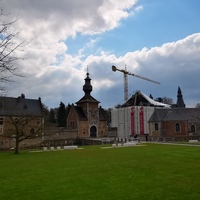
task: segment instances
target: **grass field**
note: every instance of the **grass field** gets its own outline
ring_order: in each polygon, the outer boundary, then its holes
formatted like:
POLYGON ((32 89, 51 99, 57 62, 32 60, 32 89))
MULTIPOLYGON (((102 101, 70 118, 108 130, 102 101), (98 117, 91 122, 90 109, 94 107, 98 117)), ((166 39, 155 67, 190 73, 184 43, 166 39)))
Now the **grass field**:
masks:
POLYGON ((23 152, 18 155, 11 153, 0 152, 0 200, 84 200, 115 200, 147 199, 150 200, 172 200, 195 200, 200 199, 200 146, 180 146, 156 144, 146 144, 143 146, 101 149, 102 146, 88 146, 83 149, 77 150, 56 151, 36 153, 23 152))

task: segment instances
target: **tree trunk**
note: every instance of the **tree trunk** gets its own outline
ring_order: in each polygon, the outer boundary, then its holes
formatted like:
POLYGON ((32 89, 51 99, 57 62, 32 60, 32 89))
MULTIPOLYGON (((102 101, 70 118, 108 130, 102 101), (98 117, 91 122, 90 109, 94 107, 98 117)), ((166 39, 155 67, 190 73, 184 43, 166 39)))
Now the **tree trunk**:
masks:
POLYGON ((20 142, 18 138, 16 138, 15 147, 15 154, 19 154, 19 144, 20 142))

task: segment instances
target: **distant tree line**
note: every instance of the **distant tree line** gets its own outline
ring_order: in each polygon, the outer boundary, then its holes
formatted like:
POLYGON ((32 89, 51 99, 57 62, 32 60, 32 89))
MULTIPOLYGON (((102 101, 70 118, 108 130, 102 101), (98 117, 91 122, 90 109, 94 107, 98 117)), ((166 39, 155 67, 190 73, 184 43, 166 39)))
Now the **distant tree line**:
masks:
POLYGON ((66 121, 67 115, 71 106, 69 103, 66 107, 65 104, 62 102, 60 102, 60 104, 58 108, 52 108, 48 109, 48 107, 43 104, 44 119, 46 123, 50 123, 57 124, 58 127, 65 127, 67 126, 66 121))

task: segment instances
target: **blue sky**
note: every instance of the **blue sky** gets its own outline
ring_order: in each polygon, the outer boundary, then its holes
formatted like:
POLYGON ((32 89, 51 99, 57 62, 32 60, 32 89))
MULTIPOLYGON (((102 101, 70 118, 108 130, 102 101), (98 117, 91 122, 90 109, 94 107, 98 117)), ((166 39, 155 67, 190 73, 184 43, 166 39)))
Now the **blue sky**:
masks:
POLYGON ((77 102, 83 95, 82 87, 84 83, 85 74, 88 65, 93 87, 92 95, 101 102, 101 105, 106 108, 113 107, 117 104, 123 101, 123 74, 116 72, 112 72, 111 67, 113 64, 120 68, 124 68, 126 64, 128 71, 162 82, 160 86, 134 77, 128 77, 129 93, 130 94, 139 89, 147 95, 152 94, 154 98, 165 96, 171 98, 176 102, 176 98, 178 86, 181 87, 186 106, 193 107, 200 102, 200 95, 199 91, 200 85, 199 77, 200 65, 200 28, 199 24, 200 14, 200 1, 196 0, 86 0, 81 1, 61 0, 57 3, 53 0, 45 0, 41 1, 37 0, 33 4, 31 0, 13 0, 11 5, 7 0, 2 0, 2 6, 4 10, 10 14, 7 20, 12 19, 20 13, 20 19, 16 24, 16 28, 20 30, 19 41, 23 40, 31 41, 24 51, 23 55, 26 59, 17 63, 20 67, 21 72, 26 75, 25 81, 20 79, 16 80, 18 84, 8 86, 8 96, 17 96, 23 93, 29 98, 37 98, 40 96, 47 107, 58 107, 61 100, 65 104, 77 102))
MULTIPOLYGON (((141 0, 135 5, 142 6, 142 9, 137 12, 133 15, 125 19, 120 22, 120 26, 110 31, 97 35, 92 36, 88 35, 77 34, 76 39, 68 38, 66 42, 69 47, 68 53, 76 54, 78 50, 84 47, 88 43, 92 40, 99 39, 95 46, 95 51, 100 47, 104 50, 115 54, 119 56, 123 55, 130 51, 140 50, 144 47, 150 48, 156 46, 160 46, 167 42, 172 42, 183 38, 191 34, 196 33, 200 31, 199 22, 200 15, 199 13, 200 5, 200 1, 196 0, 190 0, 192 1, 184 0, 141 0)), ((91 54, 90 50, 88 53, 91 54)))

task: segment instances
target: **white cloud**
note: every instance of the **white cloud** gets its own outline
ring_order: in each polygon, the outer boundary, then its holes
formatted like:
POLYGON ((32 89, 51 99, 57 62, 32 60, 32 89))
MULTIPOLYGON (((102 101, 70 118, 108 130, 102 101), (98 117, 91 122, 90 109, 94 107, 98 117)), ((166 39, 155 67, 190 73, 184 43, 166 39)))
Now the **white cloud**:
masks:
POLYGON ((119 57, 110 53, 99 47, 99 51, 88 56, 84 54, 85 48, 91 48, 99 41, 101 36, 97 35, 96 39, 92 39, 80 50, 78 55, 74 56, 68 54, 68 44, 65 42, 68 37, 72 37, 76 38, 76 33, 87 34, 99 34, 113 29, 119 26, 120 22, 134 12, 142 9, 142 5, 134 8, 137 2, 136 0, 97 0, 93 1, 83 0, 59 0, 59 2, 54 0, 13 0, 11 4, 8 0, 2 0, 1 3, 5 11, 11 13, 9 17, 14 18, 18 13, 21 17, 16 24, 18 29, 20 30, 19 41, 27 40, 28 44, 25 48, 23 55, 25 60, 18 62, 21 72, 26 75, 25 79, 16 78, 18 84, 9 85, 10 90, 9 95, 16 96, 23 92, 27 97, 34 98, 41 96, 45 104, 51 107, 57 107, 60 101, 73 103, 79 100, 83 94, 82 88, 84 81, 87 66, 89 66, 89 70, 92 80, 94 97, 100 100, 102 105, 106 107, 111 107, 118 103, 123 99, 123 74, 118 72, 112 72, 111 67, 113 64, 120 68, 124 68, 126 64, 128 69, 134 73, 143 75, 161 82, 161 86, 154 85, 138 79, 134 77, 129 77, 129 91, 140 90, 151 94, 155 97, 162 96, 176 97, 178 83, 185 92, 185 96, 191 102, 199 99, 196 91, 190 89, 194 86, 199 88, 200 84, 198 80, 200 57, 200 33, 194 34, 180 40, 169 43, 166 43, 159 47, 154 47, 149 49, 145 48, 137 51, 127 53, 119 57), (173 92, 174 96, 170 96, 173 92))

